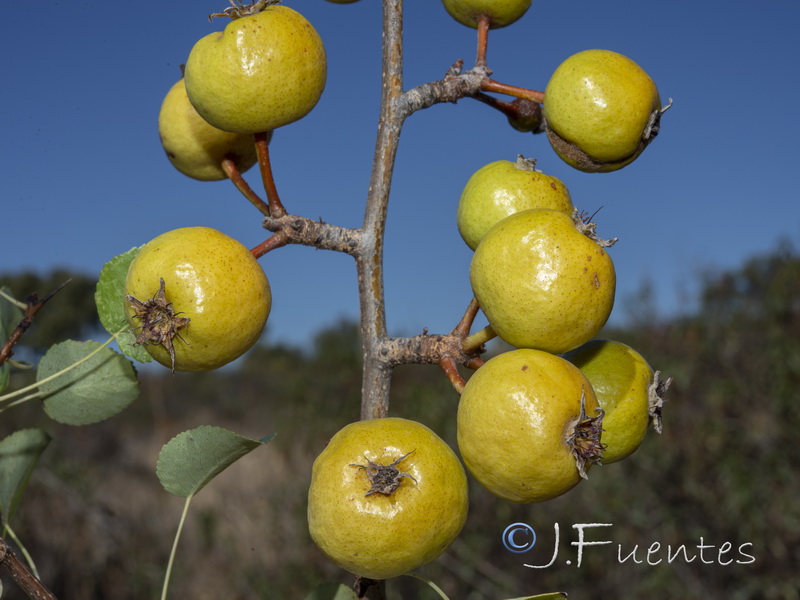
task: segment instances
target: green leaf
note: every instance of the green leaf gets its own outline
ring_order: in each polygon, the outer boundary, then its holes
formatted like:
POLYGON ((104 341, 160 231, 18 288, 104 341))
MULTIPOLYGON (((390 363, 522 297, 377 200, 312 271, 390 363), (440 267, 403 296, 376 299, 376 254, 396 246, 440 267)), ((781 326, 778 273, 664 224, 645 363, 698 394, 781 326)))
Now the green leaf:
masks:
POLYGON ((240 458, 273 438, 274 434, 258 440, 253 440, 219 427, 203 426, 181 433, 165 444, 160 453, 156 469, 157 475, 165 490, 180 497, 187 497, 198 492, 217 475, 240 458))
POLYGON ((43 399, 45 412, 54 420, 69 425, 84 425, 94 423, 113 416, 128 406, 138 396, 139 390, 135 371, 131 363, 120 354, 94 341, 81 342, 69 340, 52 346, 39 362, 36 379, 43 399), (63 374, 49 381, 44 380, 84 359, 95 350, 95 355, 63 374))
MULTIPOLYGON (((137 247, 115 257, 105 265, 101 270, 95 294, 95 301, 101 323, 111 335, 116 334, 126 324, 125 305, 124 296, 125 282, 130 264, 141 249, 137 247)), ((153 360, 144 347, 134 345, 136 337, 132 331, 128 330, 118 335, 117 342, 120 349, 123 353, 137 361, 145 363, 153 360)))
POLYGON ((25 429, 14 432, 0 441, 0 512, 4 526, 9 522, 19 503, 31 474, 40 456, 51 440, 49 435, 40 429, 25 429))
POLYGON ((304 600, 357 600, 357 595, 353 589, 343 584, 331 583, 325 583, 314 589, 304 600))
MULTIPOLYGON (((2 346, 19 323, 23 319, 24 315, 23 311, 16 305, 0 294, 0 346, 2 346)), ((0 366, 0 393, 8 387, 10 375, 10 367, 8 361, 0 366)), ((0 290, 9 296, 12 296, 10 289, 4 286, 0 290)))

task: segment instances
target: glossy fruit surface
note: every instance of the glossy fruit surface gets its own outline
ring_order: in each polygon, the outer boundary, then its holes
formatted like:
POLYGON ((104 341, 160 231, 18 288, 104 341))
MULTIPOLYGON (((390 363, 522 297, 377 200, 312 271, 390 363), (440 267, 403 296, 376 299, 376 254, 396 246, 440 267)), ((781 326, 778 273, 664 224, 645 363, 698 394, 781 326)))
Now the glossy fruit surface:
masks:
POLYGON ((612 51, 593 49, 574 54, 561 63, 551 77, 545 90, 544 111, 548 129, 548 137, 559 156, 574 167, 586 171, 612 171, 627 165, 641 153, 657 131, 652 128, 660 114, 660 97, 655 84, 648 74, 630 58, 612 51))
POLYGON ((221 166, 222 161, 227 157, 232 159, 241 173, 250 168, 257 160, 252 134, 231 133, 212 126, 199 115, 188 99, 183 78, 173 85, 162 102, 158 123, 160 140, 170 162, 182 173, 195 179, 206 181, 221 180, 227 177, 221 166))
POLYGON ((320 37, 314 28, 300 13, 282 5, 272 5, 255 14, 233 19, 222 32, 209 34, 195 44, 186 63, 185 76, 188 97, 202 117, 215 126, 226 131, 252 133, 272 130, 300 119, 310 112, 317 103, 325 86, 327 68, 325 51, 320 37))
POLYGON ((308 517, 310 534, 321 551, 338 566, 357 575, 374 579, 385 579, 403 574, 437 558, 459 534, 465 522, 468 507, 466 474, 463 467, 451 448, 432 431, 420 423, 400 418, 384 418, 361 421, 346 426, 335 435, 314 462, 308 500, 308 517), (393 485, 375 485, 369 474, 381 464, 393 485))
POLYGON ((451 16, 460 23, 473 28, 477 28, 479 16, 486 15, 490 20, 490 28, 498 28, 507 26, 522 17, 531 5, 531 0, 442 0, 444 7, 451 16))
POLYGON ((203 227, 189 227, 174 230, 156 237, 141 248, 129 267, 125 285, 125 307, 129 322, 139 337, 139 341, 158 362, 169 367, 173 366, 170 344, 174 351, 174 369, 181 371, 202 371, 217 368, 239 357, 259 339, 271 308, 271 291, 264 271, 248 249, 236 240, 214 229, 203 227), (172 331, 163 330, 167 317, 174 317, 176 321, 172 331), (156 311, 149 319, 142 311, 142 304, 156 311), (143 338, 149 328, 152 335, 143 338), (160 280, 165 283, 160 294, 160 280), (175 334, 168 339, 162 339, 171 333, 175 334))
POLYGON ((504 341, 519 348, 535 348, 554 353, 566 352, 584 343, 596 335, 608 318, 614 303, 616 280, 613 262, 603 247, 579 230, 573 218, 560 211, 544 209, 531 209, 516 213, 500 221, 486 234, 473 255, 470 270, 470 279, 475 297, 493 329, 504 341))
POLYGON ((592 445, 586 448, 579 447, 579 454, 588 461, 584 468, 594 459, 599 447, 599 425, 585 419, 597 416, 597 400, 589 382, 577 367, 560 357, 539 350, 519 349, 500 354, 490 359, 470 377, 461 395, 458 411, 458 445, 463 459, 469 470, 482 485, 499 497, 522 503, 546 501, 564 493, 580 482, 582 477, 573 448, 576 426, 588 434, 580 440, 585 442, 591 438, 592 445), (584 416, 581 410, 583 396, 584 416))
POLYGON ((535 170, 535 161, 526 161, 522 159, 516 162, 501 160, 490 163, 481 168, 470 177, 461 195, 457 211, 457 224, 459 232, 469 247, 474 250, 488 230, 503 218, 522 210, 534 208, 548 208, 572 214, 573 208, 569 192, 563 182, 557 178, 535 170))
POLYGON ((603 442, 606 446, 603 457, 603 463, 612 463, 627 457, 639 447, 647 431, 650 419, 649 406, 649 389, 654 377, 654 372, 642 356, 632 348, 623 343, 610 340, 592 340, 563 356, 578 367, 590 381, 597 396, 598 402, 605 412, 603 423, 603 442))

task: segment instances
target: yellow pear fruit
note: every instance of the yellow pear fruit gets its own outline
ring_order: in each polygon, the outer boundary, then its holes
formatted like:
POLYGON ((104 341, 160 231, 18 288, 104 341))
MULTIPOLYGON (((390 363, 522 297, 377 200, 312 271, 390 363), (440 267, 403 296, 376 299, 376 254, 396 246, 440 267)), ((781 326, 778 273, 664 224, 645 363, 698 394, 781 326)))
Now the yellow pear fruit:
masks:
POLYGON ((598 402, 605 412, 603 423, 603 442, 606 447, 603 456, 603 463, 608 464, 618 461, 632 454, 641 444, 647 431, 651 416, 651 397, 657 390, 657 376, 644 358, 634 349, 623 343, 611 340, 595 339, 565 354, 564 358, 577 366, 589 380, 597 396, 598 402))
POLYGON ((185 67, 186 89, 190 100, 202 117, 214 126, 227 131, 249 133, 269 131, 296 121, 308 114, 317 103, 325 87, 327 70, 326 55, 322 41, 316 30, 300 13, 282 5, 268 5, 259 12, 234 19, 220 32, 210 34, 200 39, 192 48, 185 67))
POLYGON ((125 309, 130 325, 137 335, 137 341, 160 363, 178 371, 205 371, 220 367, 236 359, 256 343, 266 323, 271 307, 272 296, 268 280, 261 266, 247 248, 238 241, 214 229, 206 227, 186 227, 164 233, 143 245, 129 266, 125 284, 125 309))
POLYGON ((516 162, 505 160, 496 161, 488 164, 478 170, 471 176, 463 190, 457 209, 457 224, 459 232, 469 247, 474 250, 488 230, 500 220, 522 210, 534 208, 549 208, 572 214, 573 206, 568 189, 560 179, 535 169, 535 160, 524 159, 521 155, 516 162))
POLYGON ((169 160, 178 171, 192 178, 204 181, 210 181, 226 179, 226 174, 221 165, 224 158, 231 158, 241 174, 249 169, 257 160, 253 136, 249 134, 227 132, 212 126, 199 115, 188 99, 183 78, 172 86, 162 102, 158 122, 160 140, 169 160))
POLYGON ((308 496, 308 520, 311 537, 323 553, 337 565, 359 576, 374 579, 386 579, 404 574, 436 559, 460 533, 468 513, 468 493, 466 473, 456 454, 440 437, 423 424, 406 419, 392 417, 364 420, 349 424, 336 433, 314 462, 308 496))
POLYGON ((501 28, 511 24, 523 16, 530 6, 532 0, 442 0, 444 6, 448 13, 457 21, 471 28, 478 28, 478 18, 483 15, 489 17, 490 28, 501 28))
POLYGON ((661 113, 659 92, 653 80, 638 64, 626 56, 609 50, 591 49, 574 54, 561 63, 550 78, 545 90, 544 110, 547 126, 548 138, 557 154, 570 165, 580 170, 590 172, 604 172, 616 170, 628 164, 638 157, 658 132, 661 113))
POLYGON ((482 485, 499 497, 521 503, 546 501, 564 493, 581 481, 590 465, 600 459, 602 453, 601 438, 602 415, 590 383, 577 367, 560 357, 543 351, 528 349, 519 349, 500 354, 490 359, 470 377, 461 395, 457 415, 457 439, 460 452, 468 469, 482 485))
POLYGON ((596 335, 608 319, 614 302, 616 278, 613 262, 603 246, 583 231, 580 219, 552 209, 531 209, 516 213, 498 222, 483 238, 473 256, 470 268, 470 280, 475 297, 491 326, 500 338, 516 348, 534 348, 554 353, 566 352, 584 343, 596 335))

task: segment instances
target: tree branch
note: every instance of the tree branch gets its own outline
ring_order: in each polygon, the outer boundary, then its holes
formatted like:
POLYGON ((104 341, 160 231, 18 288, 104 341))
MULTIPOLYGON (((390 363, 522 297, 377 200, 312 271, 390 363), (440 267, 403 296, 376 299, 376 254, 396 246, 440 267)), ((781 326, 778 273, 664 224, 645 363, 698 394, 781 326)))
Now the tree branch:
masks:
POLYGON ((363 367, 361 419, 387 417, 391 372, 391 366, 382 361, 379 352, 382 341, 387 338, 383 273, 383 249, 385 224, 394 165, 402 125, 406 114, 399 106, 402 93, 402 22, 403 0, 383 0, 382 93, 378 131, 360 244, 355 254, 358 274, 360 305, 363 367))
POLYGON ((3 539, 0 537, 0 566, 4 567, 11 577, 26 594, 30 598, 34 600, 56 600, 56 598, 31 572, 19 559, 3 539))
POLYGON ((278 217, 266 217, 263 221, 263 227, 270 231, 282 234, 284 238, 280 244, 272 244, 276 247, 287 244, 295 244, 311 246, 321 249, 336 251, 355 255, 361 243, 362 234, 360 230, 345 228, 295 215, 284 214, 278 217))
POLYGON ((0 365, 6 362, 13 354, 13 348, 19 341, 31 325, 35 317, 41 308, 58 292, 71 282, 70 278, 39 301, 36 293, 31 293, 27 299, 27 308, 23 318, 1 348, 0 349, 0 365))
POLYGON ((463 98, 472 96, 478 93, 491 74, 491 70, 485 65, 479 65, 469 71, 461 72, 463 62, 460 58, 449 70, 443 79, 419 85, 404 93, 400 102, 400 109, 405 117, 415 112, 429 107, 435 104, 447 102, 454 103, 463 98))

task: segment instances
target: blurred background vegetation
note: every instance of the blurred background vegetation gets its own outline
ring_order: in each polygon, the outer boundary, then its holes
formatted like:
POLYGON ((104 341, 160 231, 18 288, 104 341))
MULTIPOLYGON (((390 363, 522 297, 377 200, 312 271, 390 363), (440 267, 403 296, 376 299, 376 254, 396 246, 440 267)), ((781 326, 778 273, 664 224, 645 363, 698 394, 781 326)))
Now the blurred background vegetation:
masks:
MULTIPOLYGON (((514 505, 494 497, 471 479, 471 515, 461 536, 438 561, 419 570, 457 600, 497 599, 561 590, 572 599, 645 598, 790 600, 800 598, 797 566, 800 562, 800 455, 794 431, 800 426, 800 256, 793 244, 784 241, 770 255, 755 257, 735 270, 705 275, 695 313, 662 321, 650 307, 646 285, 625 328, 603 331, 603 336, 632 344, 657 369, 674 378, 664 413, 664 434, 649 433, 642 447, 625 461, 592 469, 589 478, 564 496, 542 505, 514 505), (502 546, 501 535, 506 526, 519 520, 535 527, 540 542, 529 554, 512 554, 502 546), (576 564, 574 523, 611 523, 611 527, 587 530, 587 540, 611 540, 611 544, 585 548, 580 568, 576 564), (530 569, 525 564, 545 565, 552 559, 556 522, 561 534, 560 555, 550 568, 530 569), (688 556, 668 562, 666 549, 686 545, 688 556), (618 560, 618 545, 623 558, 635 551, 640 562, 618 560), (648 565, 647 550, 655 541, 662 545, 652 556, 648 565)), ((0 438, 22 427, 41 426, 53 436, 15 518, 15 530, 30 550, 48 586, 62 600, 138 600, 157 597, 183 501, 161 490, 153 469, 161 446, 179 432, 204 424, 220 425, 255 439, 277 431, 276 439, 230 467, 195 498, 181 543, 170 598, 299 599, 324 580, 352 583, 352 579, 322 558, 307 533, 305 510, 311 463, 333 433, 359 416, 360 354, 357 325, 342 321, 319 333, 308 350, 261 344, 236 369, 193 376, 143 369, 141 398, 124 413, 101 424, 78 428, 50 423, 35 403, 0 414, 0 438)), ((437 367, 409 366, 396 370, 390 413, 424 422, 454 446, 457 397, 437 367)), ((92 302, 93 281, 72 274, 74 282, 46 307, 25 339, 34 356, 52 342, 97 331, 92 302)), ((47 277, 0 275, 20 300, 33 290, 43 296, 70 275, 55 272, 47 277)), ((437 597, 416 579, 400 578, 388 584, 390 599, 437 597)), ((6 599, 22 598, 20 591, 4 578, 6 599)), ((15 373, 12 386, 22 385, 31 373, 15 373)))

